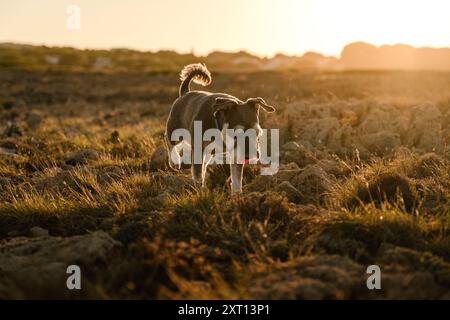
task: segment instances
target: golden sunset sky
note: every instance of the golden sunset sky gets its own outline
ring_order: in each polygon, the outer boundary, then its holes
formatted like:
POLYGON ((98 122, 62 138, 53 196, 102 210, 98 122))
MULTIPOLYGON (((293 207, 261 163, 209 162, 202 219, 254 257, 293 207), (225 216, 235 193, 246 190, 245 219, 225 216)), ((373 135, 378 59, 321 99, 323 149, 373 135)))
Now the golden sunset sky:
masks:
POLYGON ((16 42, 20 43, 73 46, 80 48, 106 48, 125 47, 142 50, 172 49, 181 52, 192 52, 202 55, 214 50, 234 51, 243 50, 263 56, 271 56, 276 53, 301 54, 307 51, 315 51, 330 55, 339 55, 344 45, 356 41, 364 41, 377 45, 403 43, 415 46, 450 47, 450 1, 445 0, 220 0, 73 0, 0 0, 0 42, 16 42), (81 30, 69 30, 66 26, 67 15, 66 10, 69 3, 81 7, 81 30))

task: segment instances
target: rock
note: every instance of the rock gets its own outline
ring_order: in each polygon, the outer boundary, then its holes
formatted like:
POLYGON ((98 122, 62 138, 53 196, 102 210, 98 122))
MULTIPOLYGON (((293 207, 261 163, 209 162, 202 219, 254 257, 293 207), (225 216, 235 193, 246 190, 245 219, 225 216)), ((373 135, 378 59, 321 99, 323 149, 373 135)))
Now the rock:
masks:
POLYGON ((355 149, 359 143, 358 144, 360 134, 358 134, 356 129, 348 123, 343 123, 341 129, 341 144, 343 148, 347 149, 347 151, 355 149))
POLYGON ((402 144, 402 140, 407 132, 409 119, 404 112, 399 111, 399 109, 390 105, 380 105, 377 103, 372 103, 367 107, 368 111, 361 118, 361 124, 357 127, 354 142, 355 145, 359 150, 361 145, 370 152, 385 153, 387 151, 397 148, 402 144))
POLYGON ((396 149, 401 146, 401 141, 399 133, 394 133, 390 131, 381 131, 379 132, 363 135, 362 135, 360 139, 360 143, 369 151, 373 153, 376 153, 380 155, 386 154, 386 153, 396 149))
POLYGON ((450 285, 450 263, 429 253, 418 252, 410 249, 384 244, 380 247, 376 264, 380 265, 382 270, 382 291, 376 290, 368 290, 366 286, 367 276, 367 264, 362 265, 344 256, 327 254, 322 254, 300 257, 288 262, 274 264, 268 271, 252 274, 247 289, 252 299, 348 299, 356 296, 363 299, 372 298, 395 299, 442 299, 448 297, 448 289, 450 285))
POLYGON ((57 168, 53 168, 48 170, 47 174, 43 176, 38 176, 33 178, 33 186, 39 191, 51 191, 53 192, 60 191, 69 187, 76 187, 76 181, 71 171, 57 168))
POLYGON ((254 178, 252 182, 248 184, 244 184, 243 189, 249 192, 262 192, 269 189, 273 187, 276 182, 277 181, 275 177, 270 175, 259 175, 254 178))
POLYGON ((166 170, 169 168, 168 161, 168 156, 167 149, 164 147, 158 147, 153 153, 151 156, 150 161, 150 170, 153 171, 162 170, 166 170))
POLYGON ((338 118, 335 117, 335 111, 336 107, 333 103, 325 102, 319 102, 321 103, 310 104, 298 103, 292 104, 287 107, 287 115, 292 125, 290 129, 290 137, 294 137, 297 139, 301 139, 302 142, 307 142, 316 147, 326 147, 333 150, 340 150, 341 146, 341 125, 338 118))
POLYGON ((6 127, 4 131, 3 130, 3 135, 7 137, 21 136, 23 135, 23 131, 21 127, 17 124, 12 122, 9 122, 6 127))
POLYGON ((435 153, 426 153, 419 158, 414 168, 412 173, 415 177, 422 178, 430 177, 434 175, 438 172, 440 167, 443 167, 448 165, 444 158, 441 157, 435 153))
POLYGON ((160 203, 163 203, 170 195, 170 193, 166 191, 159 193, 156 197, 152 198, 156 201, 160 203))
POLYGON ((380 247, 378 256, 381 264, 388 267, 389 271, 383 279, 385 294, 385 298, 389 299, 394 298, 429 299, 441 299, 445 297, 445 292, 449 292, 450 284, 450 263, 428 252, 421 252, 411 249, 383 243, 380 247))
POLYGON ((289 251, 291 243, 289 241, 282 239, 284 240, 277 240, 269 244, 269 251, 272 257, 285 261, 289 258, 289 251))
POLYGON ((309 165, 303 169, 283 170, 279 170, 277 174, 273 176, 265 176, 261 175, 256 177, 250 184, 244 187, 246 191, 261 192, 275 189, 278 191, 285 191, 290 201, 297 203, 315 203, 322 200, 323 197, 328 190, 334 178, 333 176, 329 176, 319 165, 309 165))
POLYGON ((309 203, 313 203, 322 200, 325 194, 329 189, 331 185, 332 181, 331 177, 318 165, 310 165, 305 168, 298 174, 293 177, 290 181, 293 186, 297 188, 302 195, 302 202, 309 203))
POLYGON ((110 136, 110 142, 113 143, 120 143, 121 141, 119 133, 116 129, 115 131, 112 132, 110 136))
POLYGON ((300 145, 298 143, 294 141, 291 141, 286 143, 281 147, 281 151, 295 151, 299 149, 300 147, 300 145))
POLYGON ((298 170, 300 169, 298 165, 294 162, 289 162, 291 163, 284 164, 280 164, 279 169, 280 170, 298 170))
POLYGON ((16 153, 19 147, 16 143, 12 141, 6 140, 7 141, 2 141, 0 144, 0 149, 2 149, 9 152, 14 153, 16 153))
POLYGON ((18 109, 27 107, 27 104, 24 99, 21 98, 15 99, 13 108, 18 108, 18 109))
POLYGON ((427 153, 421 156, 418 161, 418 165, 422 166, 431 167, 439 166, 443 166, 446 164, 445 159, 444 159, 435 153, 431 152, 429 153, 427 153))
POLYGON ((78 151, 72 152, 70 153, 65 156, 65 163, 69 165, 76 165, 85 164, 91 161, 94 161, 100 158, 100 154, 98 151, 91 149, 84 149, 78 151))
POLYGON ((151 238, 151 229, 148 223, 144 220, 140 220, 136 221, 131 221, 126 223, 122 225, 115 236, 115 238, 125 245, 129 245, 128 244, 143 238, 151 238))
POLYGON ((5 156, 10 156, 12 157, 17 156, 14 151, 0 147, 0 155, 7 157, 5 156))
POLYGON ((443 147, 442 128, 441 122, 442 114, 438 108, 431 104, 423 104, 413 108, 412 112, 413 114, 409 129, 409 133, 407 141, 409 146, 418 148, 427 151, 441 151, 443 147))
POLYGON ((15 184, 18 184, 26 182, 28 180, 26 176, 20 175, 16 175, 11 178, 11 182, 15 184))
POLYGON ((8 177, 0 177, 0 192, 3 189, 7 189, 7 188, 11 183, 11 179, 8 177))
POLYGON ((338 151, 342 148, 341 141, 341 134, 342 136, 341 126, 338 119, 334 117, 323 117, 325 118, 313 119, 309 120, 307 124, 301 129, 299 136, 304 140, 309 141, 312 145, 317 147, 322 146, 326 147, 333 151, 338 151))
POLYGON ((430 272, 425 272, 421 271, 405 273, 406 272, 398 270, 400 271, 383 275, 383 285, 385 293, 383 298, 390 299, 441 299, 441 292, 447 290, 439 286, 430 272))
POLYGON ((13 151, 9 149, 5 149, 0 147, 0 159, 23 159, 23 157, 17 154, 13 151))
POLYGON ((273 177, 275 178, 275 183, 278 183, 284 181, 291 181, 291 179, 297 175, 302 172, 303 169, 289 169, 287 170, 279 170, 277 174, 273 177))
POLYGON ((15 105, 15 101, 11 99, 10 99, 3 101, 1 104, 5 111, 6 110, 11 110, 15 105))
POLYGON ((35 130, 39 127, 43 120, 44 119, 40 112, 36 111, 37 110, 33 110, 26 114, 25 121, 27 125, 30 129, 35 130))
POLYGON ((357 198, 350 201, 350 205, 354 205, 361 201, 364 203, 368 203, 372 202, 379 205, 385 201, 395 205, 401 196, 407 212, 412 212, 414 208, 414 204, 416 201, 411 189, 409 180, 407 178, 395 173, 391 174, 385 173, 387 174, 382 174, 371 181, 369 181, 368 185, 361 185, 357 193, 357 198))
POLYGON ((387 130, 391 131, 395 131, 391 122, 393 120, 394 116, 393 117, 394 108, 383 105, 382 106, 376 105, 370 105, 367 114, 363 118, 361 123, 358 129, 360 135, 372 134, 387 130))
POLYGON ((173 193, 178 193, 182 192, 185 188, 193 186, 193 182, 191 178, 186 176, 170 175, 157 172, 152 174, 152 179, 157 183, 159 183, 164 191, 170 194, 173 193))
POLYGON ((109 183, 118 180, 123 176, 124 172, 120 167, 116 166, 109 166, 102 168, 100 172, 97 175, 98 181, 101 183, 109 183))
POLYGON ((108 234, 102 231, 98 231, 91 234, 65 238, 48 236, 44 238, 30 238, 20 237, 0 242, 0 296, 5 299, 48 298, 68 298, 78 293, 67 290, 66 283, 67 276, 66 271, 68 266, 75 264, 81 268, 83 276, 82 286, 85 295, 90 290, 91 286, 87 275, 98 265, 106 262, 120 248, 121 243, 112 239, 108 234))
POLYGON ((34 227, 30 228, 30 235, 33 237, 45 237, 49 235, 49 234, 48 230, 44 229, 40 227, 34 227))
POLYGON ((327 159, 322 159, 316 163, 316 165, 323 169, 327 174, 331 174, 335 176, 336 177, 342 177, 350 173, 351 171, 349 167, 344 165, 342 162, 339 162, 335 160, 327 159))
POLYGON ((289 200, 289 201, 294 202, 294 203, 299 201, 302 197, 301 193, 288 181, 283 181, 277 186, 275 190, 279 192, 284 192, 289 200))
POLYGON ((280 151, 280 157, 283 163, 290 163, 292 162, 297 164, 302 167, 307 166, 305 165, 316 163, 316 158, 312 152, 302 145, 299 145, 297 142, 291 141, 282 146, 280 151))
POLYGON ((254 279, 249 284, 248 290, 252 299, 341 299, 350 298, 360 285, 365 282, 364 277, 365 275, 363 267, 347 258, 334 255, 319 255, 317 256, 307 256, 298 258, 292 262, 284 263, 266 273, 262 273, 254 275, 254 279))
POLYGON ((16 237, 22 234, 21 233, 21 232, 17 230, 11 230, 13 231, 9 231, 7 234, 8 237, 16 237))

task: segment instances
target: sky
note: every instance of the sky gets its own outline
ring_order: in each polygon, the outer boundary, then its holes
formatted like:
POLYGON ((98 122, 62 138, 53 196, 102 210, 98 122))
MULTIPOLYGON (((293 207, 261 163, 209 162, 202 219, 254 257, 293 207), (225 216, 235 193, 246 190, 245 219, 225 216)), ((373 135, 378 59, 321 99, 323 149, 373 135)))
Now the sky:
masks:
POLYGON ((118 47, 153 51, 166 49, 203 55, 215 50, 228 51, 244 50, 262 56, 272 56, 277 53, 300 55, 308 51, 338 56, 345 45, 357 41, 363 41, 377 45, 402 43, 415 46, 450 47, 450 1, 446 0, 125 0, 0 0, 0 42, 9 42, 66 46, 81 48, 106 49, 118 47), (67 20, 73 18, 66 10, 72 3, 80 8, 80 29, 67 28, 67 20))

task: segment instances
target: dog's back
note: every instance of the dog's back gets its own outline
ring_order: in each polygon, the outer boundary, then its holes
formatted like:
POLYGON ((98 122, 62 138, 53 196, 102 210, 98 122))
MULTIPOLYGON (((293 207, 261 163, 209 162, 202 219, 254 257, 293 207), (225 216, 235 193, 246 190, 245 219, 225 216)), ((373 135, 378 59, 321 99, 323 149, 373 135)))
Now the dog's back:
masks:
POLYGON ((166 127, 166 138, 167 142, 173 145, 177 143, 176 141, 169 141, 173 131, 177 129, 187 129, 192 133, 192 128, 194 121, 202 121, 202 126, 203 130, 216 127, 213 112, 213 107, 215 99, 219 97, 230 98, 237 99, 227 94, 219 93, 213 93, 202 91, 190 91, 190 82, 193 81, 204 86, 209 85, 212 80, 211 75, 204 64, 190 64, 183 68, 180 74, 180 79, 182 82, 179 89, 179 96, 173 103, 168 119, 166 127))
POLYGON ((179 96, 174 102, 167 122, 165 136, 166 144, 169 157, 169 165, 173 168, 182 168, 187 159, 191 167, 192 177, 195 182, 205 186, 206 169, 214 155, 226 156, 232 160, 230 164, 231 188, 233 193, 242 192, 242 178, 244 164, 249 163, 250 159, 257 159, 259 131, 261 132, 258 115, 260 109, 270 113, 276 111, 273 107, 267 104, 261 97, 249 98, 244 102, 237 98, 223 93, 213 93, 202 91, 190 91, 190 82, 193 81, 205 86, 211 83, 211 76, 205 65, 199 64, 193 64, 185 67, 180 74, 181 84, 179 90, 179 96), (205 141, 199 141, 207 130, 215 128, 221 131, 222 139, 214 142, 213 146, 220 146, 221 143, 225 144, 226 149, 213 150, 213 153, 203 153, 210 145, 205 141), (239 139, 234 138, 231 146, 223 138, 229 137, 227 128, 237 129, 242 131, 253 130, 253 138, 245 139, 239 143, 239 139), (200 132, 196 125, 197 121, 201 123, 200 132), (250 152, 250 144, 255 152, 250 152), (180 129, 184 131, 174 132, 180 129))
MULTIPOLYGON (((211 103, 211 99, 214 99, 210 93, 198 91, 190 92, 180 97, 173 103, 167 123, 166 130, 166 134, 169 138, 174 130, 179 129, 186 129, 190 131, 192 125, 195 120, 199 120, 208 122, 207 119, 202 119, 208 117, 202 117, 205 110, 210 108, 211 103)), ((212 125, 210 123, 202 123, 202 126, 212 125)), ((212 116, 212 109, 211 114, 212 116)))

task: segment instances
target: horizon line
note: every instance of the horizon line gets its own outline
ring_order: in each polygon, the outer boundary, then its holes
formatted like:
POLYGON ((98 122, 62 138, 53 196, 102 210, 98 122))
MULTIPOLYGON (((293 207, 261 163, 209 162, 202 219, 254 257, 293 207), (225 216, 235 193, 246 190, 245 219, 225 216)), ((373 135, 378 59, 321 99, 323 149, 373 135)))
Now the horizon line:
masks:
POLYGON ((450 49, 450 43, 448 47, 422 46, 418 47, 408 44, 399 42, 392 44, 387 43, 379 45, 375 45, 369 42, 361 40, 350 42, 344 45, 338 55, 328 55, 318 51, 310 50, 306 50, 302 53, 292 54, 281 51, 279 51, 271 55, 263 55, 256 53, 250 49, 245 49, 243 48, 235 50, 217 49, 212 50, 205 54, 195 54, 195 47, 191 52, 181 51, 171 48, 162 48, 155 50, 148 50, 136 48, 129 46, 107 47, 84 47, 62 44, 48 44, 40 42, 18 42, 6 40, 0 40, 0 46, 7 45, 16 45, 56 48, 69 48, 82 51, 89 51, 87 50, 100 51, 127 50, 143 53, 156 53, 165 51, 174 52, 178 54, 191 54, 197 57, 206 57, 215 52, 226 53, 238 53, 242 52, 263 59, 271 59, 279 55, 282 55, 290 57, 301 57, 309 53, 319 54, 325 57, 340 59, 344 48, 352 44, 361 43, 372 46, 378 49, 384 47, 406 46, 415 49, 450 49))

